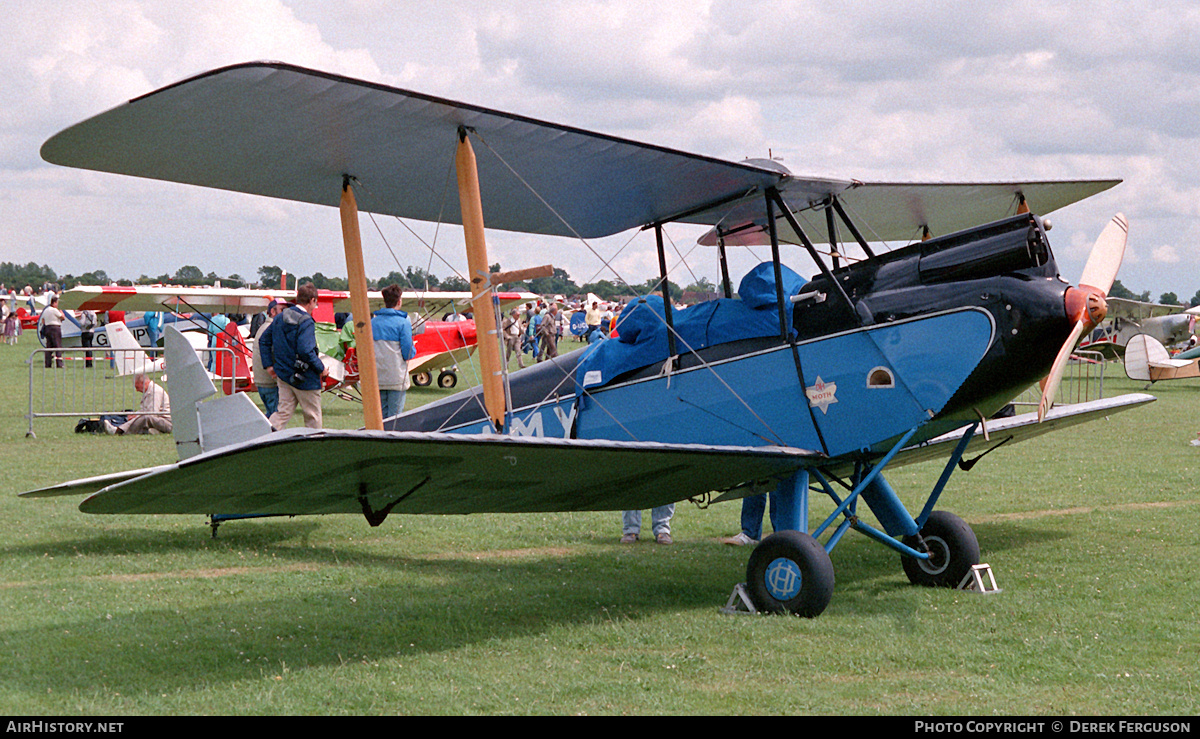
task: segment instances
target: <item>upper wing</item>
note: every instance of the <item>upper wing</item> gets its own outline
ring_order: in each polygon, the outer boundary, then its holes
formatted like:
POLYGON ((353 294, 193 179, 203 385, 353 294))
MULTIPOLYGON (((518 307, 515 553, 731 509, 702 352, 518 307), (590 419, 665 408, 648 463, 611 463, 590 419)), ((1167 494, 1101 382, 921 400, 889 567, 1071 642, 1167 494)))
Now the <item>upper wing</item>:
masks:
POLYGON ((488 226, 520 232, 595 237, 669 219, 707 204, 723 202, 781 181, 784 175, 771 168, 704 157, 280 63, 252 63, 218 69, 140 97, 57 133, 42 146, 41 155, 51 163, 334 206, 338 206, 344 174, 363 183, 356 197, 362 210, 424 220, 460 222, 457 187, 444 187, 450 174, 460 126, 474 130, 492 153, 476 152, 488 226), (550 211, 538 196, 550 202, 559 215, 550 211))
MULTIPOLYGON (((643 509, 653 507, 760 478, 784 476, 805 465, 825 459, 821 455, 794 449, 729 447, 408 432, 294 430, 217 450, 109 486, 83 501, 81 511, 93 513, 270 513, 293 514, 355 513, 388 508, 397 513, 432 514, 643 509), (285 470, 286 474, 262 476, 251 473, 265 468, 285 470)), ((48 495, 49 491, 31 491, 28 496, 48 495)))
MULTIPOLYGON (((981 183, 859 183, 839 194, 838 198, 867 241, 918 240, 927 228, 932 235, 944 235, 1016 214, 1022 196, 1031 212, 1043 215, 1115 186, 1120 180, 1092 181, 991 182, 981 183)), ((729 212, 720 226, 701 237, 700 243, 714 246, 721 237, 726 245, 758 245, 770 243, 763 198, 744 203, 729 212)), ((828 230, 823 213, 805 218, 798 213, 800 222, 811 242, 829 243, 828 230)), ((821 204, 806 191, 793 193, 786 183, 780 190, 786 201, 794 210, 801 211, 821 204)), ((798 236, 782 216, 776 215, 779 240, 786 243, 800 243, 798 236)))
POLYGON ((538 234, 597 237, 656 222, 681 221, 719 226, 740 243, 759 243, 764 237, 763 189, 778 186, 792 206, 801 211, 837 194, 860 219, 869 239, 909 238, 926 226, 933 233, 947 233, 1012 214, 1021 193, 1035 212, 1045 213, 1115 185, 1117 181, 935 184, 862 183, 847 179, 796 177, 773 161, 729 162, 280 63, 248 63, 214 70, 145 95, 59 132, 42 146, 43 159, 58 164, 336 206, 345 174, 362 183, 357 203, 366 211, 432 221, 460 222, 457 188, 447 185, 460 126, 473 130, 488 151, 476 155, 489 227, 538 234))

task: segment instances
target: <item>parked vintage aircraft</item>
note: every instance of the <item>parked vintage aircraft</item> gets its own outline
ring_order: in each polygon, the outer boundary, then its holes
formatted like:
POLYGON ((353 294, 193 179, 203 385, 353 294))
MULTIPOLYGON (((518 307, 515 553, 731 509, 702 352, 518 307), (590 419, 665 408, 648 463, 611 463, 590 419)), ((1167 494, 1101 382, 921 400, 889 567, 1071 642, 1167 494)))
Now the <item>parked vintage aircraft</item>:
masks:
MULTIPOLYGON (((147 348, 142 346, 123 322, 117 321, 106 325, 109 342, 105 352, 118 376, 165 373, 168 369, 164 355, 157 350, 147 348)), ((252 385, 249 368, 237 348, 236 327, 228 326, 218 338, 217 349, 232 348, 233 360, 228 352, 217 351, 214 360, 214 372, 207 372, 209 378, 223 382, 226 394, 244 390, 252 385)), ((173 322, 167 325, 184 339, 195 357, 205 356, 205 351, 208 347, 208 330, 184 330, 192 324, 188 322, 173 322)))
POLYGON ((1173 357, 1163 345, 1156 338, 1140 333, 1129 340, 1124 356, 1124 365, 1127 376, 1131 379, 1153 383, 1157 381, 1200 377, 1200 347, 1179 353, 1173 357))
MULTIPOLYGON (((162 286, 80 286, 63 292, 59 303, 64 309, 81 310, 164 311, 169 315, 229 313, 251 314, 264 312, 272 299, 294 301, 295 289, 279 289, 162 286)), ((436 374, 439 386, 449 388, 456 384, 457 378, 453 368, 474 353, 476 341, 474 323, 422 320, 427 316, 456 311, 471 300, 468 292, 405 291, 400 308, 417 318, 417 334, 414 339, 418 355, 408 364, 416 385, 430 385, 436 374)), ((314 319, 329 325, 332 333, 336 313, 350 311, 349 291, 321 290, 314 319)), ((352 355, 349 368, 339 355, 333 375, 338 385, 357 384, 357 367, 352 355)), ((509 307, 538 299, 537 295, 527 292, 508 291, 497 294, 502 307, 509 307)), ((249 343, 234 340, 226 343, 249 360, 249 343)), ((368 293, 368 301, 372 310, 384 307, 380 291, 368 293)), ((144 345, 148 345, 144 332, 134 331, 144 345)))
POLYGON ((1188 340, 1195 332, 1197 309, 1184 310, 1181 306, 1152 303, 1127 299, 1108 298, 1108 320, 1097 327, 1081 342, 1080 348, 1103 352, 1109 359, 1121 356, 1132 338, 1139 335, 1147 335, 1162 345, 1169 346, 1188 340))
POLYGON ((183 460, 174 464, 67 483, 25 496, 92 492, 79 507, 88 513, 362 514, 375 526, 392 513, 434 514, 642 509, 690 498, 733 499, 777 488, 785 524, 750 554, 747 587, 757 608, 815 616, 828 605, 835 581, 829 554, 850 528, 898 552, 911 582, 955 586, 979 559, 979 544, 967 523, 934 507, 963 454, 1132 408, 1154 399, 1140 394, 1051 409, 1065 363, 1080 337, 1099 322, 1124 249, 1127 224, 1119 215, 1102 231, 1077 288, 1061 279, 1039 216, 1114 186, 1114 181, 900 184, 794 176, 775 162, 723 161, 278 63, 254 63, 222 68, 151 93, 67 129, 46 141, 41 155, 55 163, 340 207, 359 347, 371 345, 355 196, 360 182, 373 212, 431 220, 444 213, 464 227, 479 335, 496 337, 483 217, 495 228, 586 239, 638 227, 654 229, 664 279, 663 225, 674 222, 708 224, 721 261, 728 243, 769 243, 773 258, 742 281, 738 294, 680 311, 652 295, 625 307, 616 340, 606 340, 503 379, 497 341, 479 342, 484 385, 384 422, 368 402, 374 378, 363 376, 365 431, 293 430, 261 435, 262 419, 232 399, 203 400, 207 387, 173 401, 183 460), (914 516, 881 474, 889 466, 948 456, 944 472, 914 516), (990 418, 1026 387, 1045 378, 1039 413, 998 420, 990 418), (862 262, 829 264, 814 250, 814 237, 839 245, 839 229, 868 255, 862 262), (800 244, 820 273, 806 281, 782 264, 781 243, 800 244), (877 255, 860 235, 867 223, 879 239, 932 238, 877 255), (809 524, 809 491, 828 496, 834 508, 815 528, 809 524), (445 197, 427 184, 442 181, 452 150, 459 188, 445 197), (797 215, 825 217, 827 232, 808 234, 797 215), (263 468, 288 470, 288 475, 253 475, 263 468))
MULTIPOLYGON (((106 334, 113 359, 113 363, 118 375, 128 375, 160 373, 164 370, 164 357, 148 355, 124 322, 117 321, 106 325, 106 334)), ((203 346, 207 345, 207 334, 203 346)))

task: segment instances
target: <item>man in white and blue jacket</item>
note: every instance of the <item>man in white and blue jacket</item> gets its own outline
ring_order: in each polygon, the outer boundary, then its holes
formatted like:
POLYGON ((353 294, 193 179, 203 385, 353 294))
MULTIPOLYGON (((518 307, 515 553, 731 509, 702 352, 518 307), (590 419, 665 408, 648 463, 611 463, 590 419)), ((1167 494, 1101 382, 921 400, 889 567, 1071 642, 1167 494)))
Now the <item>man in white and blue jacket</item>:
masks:
POLYGON ((322 429, 322 413, 321 400, 322 378, 329 374, 320 358, 316 343, 315 322, 311 315, 317 306, 318 292, 313 283, 305 283, 297 288, 297 303, 281 312, 261 335, 263 368, 279 381, 279 395, 277 411, 269 417, 273 429, 278 430, 286 426, 296 407, 300 407, 305 419, 305 427, 322 429))
POLYGON ((393 283, 382 290, 385 308, 374 313, 371 324, 373 336, 383 418, 389 418, 403 412, 406 391, 412 384, 406 363, 415 357, 412 326, 406 312, 398 309, 402 291, 399 285, 393 283))

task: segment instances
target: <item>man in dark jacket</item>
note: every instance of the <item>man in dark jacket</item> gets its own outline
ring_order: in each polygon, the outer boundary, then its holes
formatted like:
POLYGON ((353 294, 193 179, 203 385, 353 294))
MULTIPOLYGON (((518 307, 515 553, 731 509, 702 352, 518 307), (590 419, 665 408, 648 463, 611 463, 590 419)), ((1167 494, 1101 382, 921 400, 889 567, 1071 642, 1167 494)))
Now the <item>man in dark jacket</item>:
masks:
POLYGON ((323 377, 328 373, 319 356, 316 343, 315 322, 311 315, 317 305, 317 289, 309 282, 297 288, 297 304, 288 308, 279 314, 261 336, 263 365, 267 372, 277 378, 279 391, 278 408, 269 419, 275 431, 286 427, 296 407, 300 407, 305 419, 305 427, 322 429, 321 389, 323 377))

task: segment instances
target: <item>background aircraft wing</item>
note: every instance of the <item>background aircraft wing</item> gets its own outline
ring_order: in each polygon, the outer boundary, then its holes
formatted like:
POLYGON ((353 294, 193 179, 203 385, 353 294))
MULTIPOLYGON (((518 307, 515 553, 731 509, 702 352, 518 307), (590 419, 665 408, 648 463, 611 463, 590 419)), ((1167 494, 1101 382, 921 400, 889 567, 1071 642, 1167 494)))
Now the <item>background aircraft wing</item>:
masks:
POLYGON ((408 432, 332 431, 295 430, 270 435, 201 455, 108 487, 87 498, 79 508, 88 513, 247 513, 311 514, 363 512, 363 498, 375 512, 391 506, 395 513, 448 514, 641 509, 654 507, 761 478, 787 475, 801 467, 825 459, 821 454, 786 448, 725 447, 408 432), (257 477, 254 487, 241 484, 254 470, 277 469, 281 474, 257 477))
MULTIPOLYGON (((463 291, 411 291, 404 289, 399 308, 412 315, 421 316, 429 316, 435 320, 440 319, 443 314, 449 312, 468 312, 473 310, 471 304, 471 293, 463 291)), ((533 293, 508 291, 496 293, 502 310, 528 302, 536 302, 541 297, 533 293)), ((330 291, 336 294, 333 304, 334 310, 338 312, 351 312, 351 306, 349 291, 330 291)), ((370 291, 368 297, 372 311, 384 307, 381 291, 370 291)))
POLYGON ((79 286, 63 292, 60 296, 60 307, 64 309, 103 311, 107 310, 224 313, 252 314, 265 311, 271 298, 294 301, 295 290, 265 290, 241 288, 159 286, 79 286))
POLYGON ((1108 297, 1106 301, 1108 305, 1107 317, 1112 318, 1122 318, 1137 321, 1141 321, 1149 318, 1170 315, 1184 312, 1183 306, 1152 303, 1128 299, 1108 297))

